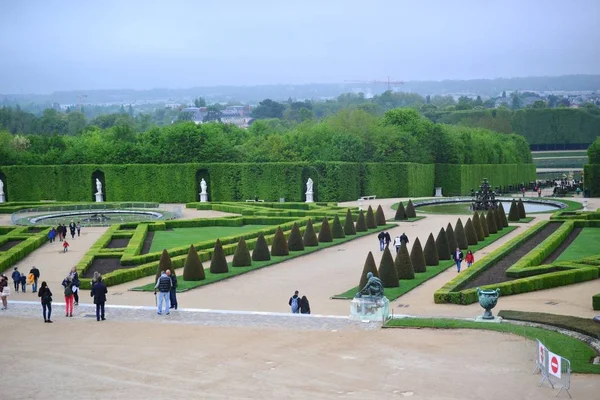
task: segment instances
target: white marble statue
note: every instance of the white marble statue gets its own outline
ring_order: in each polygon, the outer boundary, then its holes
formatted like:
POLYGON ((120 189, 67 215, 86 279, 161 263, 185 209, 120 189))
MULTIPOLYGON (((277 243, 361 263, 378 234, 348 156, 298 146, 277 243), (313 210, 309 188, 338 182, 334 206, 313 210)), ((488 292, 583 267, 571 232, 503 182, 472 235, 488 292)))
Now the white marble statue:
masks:
POLYGON ((207 184, 203 177, 200 184, 201 188, 201 194, 207 194, 207 184))
POLYGON ((309 177, 306 186, 307 184, 307 193, 313 193, 313 180, 310 178, 309 177))
POLYGON ((97 194, 103 193, 102 192, 102 184, 98 178, 96 178, 96 182, 97 194))
POLYGON ((0 203, 6 202, 5 201, 4 188, 4 184, 2 180, 0 180, 0 203))

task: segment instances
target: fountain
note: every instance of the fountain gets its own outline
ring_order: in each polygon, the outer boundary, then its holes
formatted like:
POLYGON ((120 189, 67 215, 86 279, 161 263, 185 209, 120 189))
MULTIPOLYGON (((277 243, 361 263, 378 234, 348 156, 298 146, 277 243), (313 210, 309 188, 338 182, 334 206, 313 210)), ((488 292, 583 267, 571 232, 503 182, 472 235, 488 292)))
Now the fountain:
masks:
POLYGON ((476 192, 473 189, 471 192, 472 199, 473 197, 471 208, 473 210, 483 210, 496 209, 498 206, 498 200, 496 200, 496 192, 492 190, 487 178, 483 178, 483 182, 480 186, 480 190, 476 192))

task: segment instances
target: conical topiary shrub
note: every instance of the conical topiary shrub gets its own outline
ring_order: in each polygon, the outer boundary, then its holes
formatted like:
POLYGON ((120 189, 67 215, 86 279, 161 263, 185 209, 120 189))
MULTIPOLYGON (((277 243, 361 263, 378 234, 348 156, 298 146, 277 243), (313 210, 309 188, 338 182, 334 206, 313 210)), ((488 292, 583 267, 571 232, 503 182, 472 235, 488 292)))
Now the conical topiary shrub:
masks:
POLYGON ((415 278, 415 272, 413 268, 411 259, 407 247, 405 243, 403 243, 400 248, 395 260, 395 266, 400 280, 410 280, 415 278))
POLYGON ((406 220, 407 218, 406 212, 402 202, 399 202, 398 207, 395 214, 394 220, 406 220))
POLYGON ((519 199, 518 204, 519 218, 521 219, 526 218, 526 214, 524 204, 521 200, 522 199, 519 199))
POLYGON ((498 208, 494 209, 494 214, 496 226, 497 231, 501 231, 503 229, 503 225, 502 218, 500 214, 500 210, 501 209, 498 208))
POLYGON ((332 232, 329 224, 328 221, 327 217, 324 217, 318 237, 318 242, 332 242, 333 240, 332 232))
POLYGON ((419 238, 417 237, 414 242, 410 254, 411 262, 415 273, 419 273, 426 272, 426 263, 421 244, 419 238))
POLYGON ((468 243, 464 227, 460 218, 457 221, 455 231, 455 235, 458 245, 458 247, 462 250, 464 250, 468 248, 468 243))
POLYGON ((473 224, 471 218, 468 218, 468 219, 465 225, 465 234, 467 241, 468 245, 476 245, 478 242, 477 234, 476 232, 473 224))
POLYGON ((479 218, 484 234, 485 237, 487 237, 490 235, 488 227, 487 220, 485 214, 484 215, 482 211, 479 216, 481 218, 479 218))
POLYGON ((448 246, 451 251, 453 251, 458 247, 458 243, 452 225, 448 223, 445 231, 446 233, 447 238, 448 246))
POLYGON ((380 226, 382 226, 386 224, 386 218, 383 210, 381 206, 382 205, 378 205, 375 216, 377 225, 380 226))
POLYGON ((332 236, 334 239, 345 238, 344 228, 342 227, 341 222, 338 215, 335 215, 334 218, 332 227, 331 232, 332 230, 332 236))
POLYGON ((436 244, 438 252, 438 256, 439 260, 451 260, 451 251, 448 242, 446 233, 444 229, 445 228, 441 228, 436 239, 436 244))
POLYGON ((377 224, 378 225, 376 220, 375 215, 371 206, 369 206, 366 215, 366 225, 368 229, 373 229, 377 228, 377 224))
POLYGON ((435 266, 439 265, 439 258, 436 244, 432 233, 431 232, 428 238, 424 249, 424 253, 425 261, 427 266, 435 266))
POLYGON ((399 280, 396 268, 394 262, 394 260, 388 247, 387 246, 384 250, 380 263, 379 270, 379 277, 381 280, 384 287, 386 288, 399 287, 399 280))
MULTIPOLYGON (((273 242, 271 246, 271 256, 285 256, 289 254, 288 245, 282 230, 279 226, 274 236, 273 242)), ((301 236, 300 239, 301 241, 301 236)))
POLYGON ((369 252, 364 265, 358 289, 360 290, 364 288, 368 282, 367 273, 372 272, 377 278, 379 275, 375 261, 372 252, 369 252))
POLYGON ((486 238, 485 237, 482 225, 480 221, 479 213, 478 212, 474 212, 472 222, 473 220, 473 225, 476 233, 478 242, 482 241, 486 238))
POLYGON ((498 212, 501 217, 503 227, 508 227, 508 221, 505 210, 503 206, 502 202, 499 202, 499 208, 498 212))
POLYGON ((488 233, 493 234, 497 233, 496 222, 495 214, 493 209, 489 209, 486 216, 487 228, 488 226, 488 233))
POLYGON ((306 226, 304 234, 303 239, 304 246, 311 247, 319 246, 317 245, 319 244, 316 233, 313 226, 312 219, 309 218, 309 219, 306 226))
POLYGON ((416 218, 416 213, 412 200, 409 200, 407 204, 406 210, 406 214, 407 218, 416 218))
POLYGON ((362 210, 360 210, 355 229, 356 229, 356 232, 364 232, 368 231, 366 220, 364 213, 362 210))
POLYGON ((171 259, 166 249, 163 249, 160 259, 156 274, 155 281, 157 281, 163 271, 169 270, 173 272, 173 268, 171 259))
POLYGON ((186 281, 199 281, 205 279, 205 272, 202 263, 196 250, 194 246, 190 244, 190 248, 189 250, 184 264, 183 275, 183 279, 186 281))
POLYGON ((257 240, 252 253, 252 261, 267 261, 271 259, 269 249, 266 241, 262 232, 260 232, 257 238, 257 240))
POLYGON ((352 215, 350 210, 348 209, 346 216, 344 227, 344 234, 347 235, 355 235, 356 233, 356 229, 353 220, 352 215))
POLYGON ((294 223, 288 238, 287 246, 289 251, 303 251, 304 247, 302 235, 297 224, 298 223, 294 223))
POLYGON ((236 248, 232 262, 232 267, 244 267, 251 266, 252 262, 251 256, 249 250, 245 241, 243 237, 240 237, 239 241, 236 248))
POLYGON ((519 215, 519 211, 517 203, 514 199, 511 203, 511 206, 509 212, 508 220, 513 222, 517 222, 520 220, 519 215))
POLYGON ((228 273, 228 265, 224 251, 221 243, 219 239, 217 239, 215 246, 212 253, 212 257, 210 267, 210 272, 214 274, 228 273))

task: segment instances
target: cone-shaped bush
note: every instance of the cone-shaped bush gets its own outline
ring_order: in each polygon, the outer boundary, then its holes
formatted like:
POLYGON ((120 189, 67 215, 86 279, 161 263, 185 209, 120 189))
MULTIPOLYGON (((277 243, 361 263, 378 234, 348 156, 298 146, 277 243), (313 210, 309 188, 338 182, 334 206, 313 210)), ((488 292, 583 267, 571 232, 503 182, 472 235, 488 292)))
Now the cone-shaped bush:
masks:
POLYGON ((360 210, 355 229, 356 229, 356 232, 364 232, 368 231, 366 220, 364 213, 362 210, 360 210))
POLYGON ((399 204, 395 214, 394 220, 406 220, 407 218, 406 212, 402 202, 399 202, 399 204))
POLYGON ((412 265, 415 272, 419 273, 426 272, 426 263, 421 244, 419 238, 416 238, 413 244, 412 249, 410 255, 412 265))
POLYGON ((494 209, 494 214, 496 226, 497 231, 501 231, 503 229, 503 225, 502 218, 500 214, 500 210, 501 209, 498 208, 494 209))
POLYGON ((495 214, 493 209, 489 209, 486 216, 486 220, 488 228, 488 233, 493 234, 497 233, 496 222, 495 214))
POLYGON ((403 243, 397 256, 396 255, 395 264, 399 279, 410 280, 415 278, 415 273, 409 252, 405 243, 403 243))
POLYGON ((448 245, 449 247, 452 251, 458 247, 458 243, 452 225, 448 222, 446 229, 446 233, 448 245))
POLYGON ((303 239, 304 246, 313 247, 318 246, 319 243, 317 237, 316 233, 313 226, 312 219, 309 218, 309 219, 306 226, 304 234, 303 239))
POLYGON ((460 217, 457 221, 455 231, 454 230, 455 235, 458 245, 459 248, 463 250, 468 248, 468 243, 465 230, 461 220, 460 217))
POLYGON ((508 218, 509 221, 518 222, 520 218, 519 217, 519 211, 517 203, 515 200, 512 200, 508 218))
POLYGON ((445 228, 441 228, 436 239, 436 244, 438 252, 438 256, 439 260, 451 260, 451 253, 448 242, 446 233, 444 229, 445 228))
POLYGON ((215 246, 213 250, 211 262, 210 267, 210 272, 214 274, 227 273, 228 271, 228 265, 224 251, 221 243, 219 239, 217 239, 215 246))
POLYGON ((431 232, 428 238, 424 249, 424 253, 425 261, 427 266, 435 266, 439 265, 439 260, 437 248, 434 238, 431 232))
POLYGON ((324 217, 318 237, 318 242, 332 242, 333 238, 331 230, 327 217, 324 217))
POLYGON ((383 210, 381 206, 382 205, 378 205, 375 216, 377 225, 380 226, 382 226, 386 224, 386 218, 383 210))
POLYGON ((205 272, 201 261, 196 250, 192 244, 189 250, 184 264, 183 275, 183 279, 186 281, 199 281, 205 279, 205 272))
MULTIPOLYGON (((284 256, 289 254, 288 244, 282 231, 279 226, 274 236, 274 239, 271 248, 271 256, 284 256)), ((300 240, 301 242, 301 235, 300 240)))
POLYGON ((369 206, 366 215, 366 225, 368 229, 373 229, 377 228, 377 224, 378 225, 376 220, 375 215, 371 206, 369 206))
POLYGON ((260 232, 257 239, 254 249, 252 253, 252 261, 267 261, 271 259, 269 249, 266 241, 262 232, 260 232))
POLYGON ((484 236, 487 237, 490 235, 488 227, 487 220, 485 214, 484 215, 482 211, 479 216, 481 218, 479 218, 482 228, 483 228, 484 236))
POLYGON ((379 278, 381 279, 382 283, 385 288, 398 287, 399 285, 399 280, 396 268, 394 262, 394 260, 388 247, 387 246, 384 250, 380 263, 379 270, 379 278))
POLYGON ((338 215, 335 215, 331 231, 332 231, 332 237, 335 239, 344 238, 345 236, 344 229, 341 224, 341 222, 338 215))
POLYGON ((475 230, 474 225, 469 217, 465 225, 465 233, 468 245, 476 245, 478 242, 477 234, 475 230))
POLYGON ((356 230, 352 217, 351 211, 348 209, 346 216, 344 228, 344 234, 347 235, 354 235, 356 234, 356 230))
POLYGON ((478 242, 484 240, 485 236, 478 212, 474 212, 473 217, 473 224, 477 237, 478 242))
POLYGON ((526 214, 524 204, 521 200, 522 199, 519 199, 518 204, 519 218, 521 219, 526 218, 526 214))
POLYGON ((289 236, 287 244, 289 251, 303 251, 304 249, 303 238, 298 226, 295 222, 289 236))
POLYGON ((407 218, 416 218, 416 213, 412 200, 409 200, 407 204, 406 210, 406 214, 407 218))
POLYGON ((508 227, 508 221, 505 210, 502 203, 500 201, 499 206, 499 215, 501 216, 502 222, 502 226, 504 227, 508 227))
POLYGON ((158 280, 158 279, 163 271, 170 270, 174 272, 171 259, 166 249, 163 249, 157 270, 155 281, 158 280))
POLYGON ((368 272, 373 272, 374 276, 379 277, 379 275, 375 261, 372 252, 369 252, 364 265, 360 280, 359 286, 359 290, 364 288, 367 284, 368 280, 367 276, 368 272))
POLYGON ((250 253, 246 243, 243 237, 241 237, 237 245, 232 262, 232 267, 244 267, 251 266, 252 261, 250 253))

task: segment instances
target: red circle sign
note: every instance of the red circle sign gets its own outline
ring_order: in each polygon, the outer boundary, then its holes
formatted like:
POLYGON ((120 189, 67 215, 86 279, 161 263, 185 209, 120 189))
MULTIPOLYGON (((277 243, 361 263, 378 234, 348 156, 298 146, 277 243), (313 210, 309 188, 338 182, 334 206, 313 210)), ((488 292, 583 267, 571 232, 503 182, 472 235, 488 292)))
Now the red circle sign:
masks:
POLYGON ((551 362, 551 368, 553 373, 557 373, 558 371, 558 361, 556 357, 552 357, 551 362))

